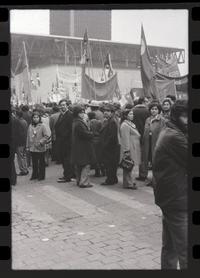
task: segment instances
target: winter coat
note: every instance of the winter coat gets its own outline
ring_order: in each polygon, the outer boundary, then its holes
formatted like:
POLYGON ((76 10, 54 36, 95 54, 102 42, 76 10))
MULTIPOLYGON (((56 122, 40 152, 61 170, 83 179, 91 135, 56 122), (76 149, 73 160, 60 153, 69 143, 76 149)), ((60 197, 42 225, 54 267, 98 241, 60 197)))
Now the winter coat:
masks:
POLYGON ((134 117, 133 121, 136 126, 136 127, 139 132, 141 136, 141 138, 143 137, 144 129, 146 120, 150 115, 149 111, 146 106, 142 104, 140 104, 136 105, 133 109, 134 117))
POLYGON ((151 148, 151 154, 153 154, 158 137, 161 131, 165 126, 165 119, 158 114, 155 118, 149 117, 146 119, 142 143, 143 152, 142 152, 144 157, 143 158, 144 160, 148 160, 149 148, 151 148), (151 139, 151 145, 150 147, 149 134, 152 134, 151 139))
POLYGON ((49 124, 51 131, 52 137, 52 141, 55 141, 56 140, 55 125, 59 117, 60 113, 61 112, 57 112, 57 113, 52 114, 49 119, 49 124))
POLYGON ((157 142, 155 150, 153 157, 153 171, 155 182, 154 188, 155 202, 162 209, 177 211, 187 211, 187 151, 188 147, 187 138, 185 134, 173 123, 169 121, 165 124, 168 126, 162 131, 157 142))
POLYGON ((23 146, 26 147, 26 143, 27 135, 28 125, 26 121, 27 120, 25 120, 22 118, 20 118, 19 121, 19 131, 17 135, 18 137, 19 146, 23 146))
POLYGON ((20 123, 19 119, 14 116, 12 116, 11 119, 11 152, 13 155, 16 151, 17 147, 21 146, 20 145, 19 135, 18 137, 20 130, 20 123))
POLYGON ((56 141, 57 139, 62 146, 70 150, 71 148, 72 130, 72 125, 73 119, 72 112, 70 112, 69 110, 65 112, 63 116, 61 112, 60 114, 57 121, 56 122, 55 127, 56 141))
POLYGON ((116 121, 113 116, 111 118, 105 121, 104 121, 100 134, 100 147, 102 156, 101 159, 103 161, 109 159, 116 159, 116 153, 117 153, 119 149, 118 130, 118 126, 116 121))
POLYGON ((27 136, 27 141, 26 146, 30 151, 31 152, 45 152, 46 148, 45 149, 45 144, 47 141, 49 137, 49 133, 48 133, 46 128, 44 124, 43 123, 39 123, 35 126, 31 124, 29 126, 27 136))
POLYGON ((90 132, 88 127, 86 123, 80 118, 76 118, 73 122, 72 129, 72 142, 71 159, 71 163, 74 165, 84 166, 87 165, 95 164, 96 162, 93 144, 92 142, 93 138, 93 136, 92 132, 90 132))
POLYGON ((126 151, 130 151, 130 156, 135 163, 135 165, 139 165, 141 163, 141 159, 140 140, 140 135, 134 124, 132 122, 125 120, 121 125, 121 146, 120 161, 122 160, 124 152, 126 151))
POLYGON ((29 111, 23 111, 22 114, 23 112, 23 116, 22 116, 26 121, 29 127, 29 124, 31 124, 32 117, 32 113, 29 111))
POLYGON ((98 144, 100 139, 100 131, 102 127, 102 123, 101 121, 96 119, 92 119, 90 122, 90 130, 93 134, 94 136, 93 140, 94 144, 98 144))

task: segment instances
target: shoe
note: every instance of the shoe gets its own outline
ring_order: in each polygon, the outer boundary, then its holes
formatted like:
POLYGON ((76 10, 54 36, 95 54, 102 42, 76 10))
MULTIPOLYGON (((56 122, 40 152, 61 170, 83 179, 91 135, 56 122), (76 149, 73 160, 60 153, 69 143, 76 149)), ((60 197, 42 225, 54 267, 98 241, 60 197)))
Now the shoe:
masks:
POLYGON ((102 182, 101 185, 113 185, 117 183, 114 183, 102 182))
POLYGON ((134 178, 139 181, 145 181, 147 179, 144 177, 139 177, 141 176, 134 178))
POLYGON ((151 181, 147 183, 146 186, 151 187, 153 187, 153 185, 152 181, 151 181))
POLYGON ((25 176, 29 174, 29 171, 25 172, 21 172, 18 174, 16 175, 21 176, 25 176))
POLYGON ((64 178, 61 179, 61 178, 56 181, 59 183, 64 183, 68 181, 64 178))
POLYGON ((127 187, 123 187, 124 189, 128 189, 137 190, 137 187, 135 186, 129 186, 127 187))
POLYGON ((80 188, 89 188, 94 186, 92 184, 88 184, 86 185, 79 185, 80 188))
POLYGON ((64 176, 59 178, 58 179, 58 180, 62 180, 66 178, 64 176))

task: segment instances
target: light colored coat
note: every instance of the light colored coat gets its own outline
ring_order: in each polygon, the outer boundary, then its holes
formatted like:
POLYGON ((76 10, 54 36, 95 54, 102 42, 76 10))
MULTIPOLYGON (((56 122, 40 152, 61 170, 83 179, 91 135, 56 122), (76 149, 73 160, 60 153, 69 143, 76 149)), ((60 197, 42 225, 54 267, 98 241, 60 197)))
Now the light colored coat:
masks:
POLYGON ((120 162, 122 159, 123 155, 125 151, 130 151, 130 155, 135 164, 135 165, 139 165, 141 161, 141 157, 140 140, 140 135, 134 124, 132 122, 125 120, 121 125, 120 129, 121 137, 121 145, 120 162))
POLYGON ((27 134, 27 141, 26 146, 30 151, 31 152, 45 152, 46 148, 45 149, 45 144, 47 141, 49 137, 49 134, 44 124, 40 123, 35 126, 35 128, 31 123, 29 126, 27 134))

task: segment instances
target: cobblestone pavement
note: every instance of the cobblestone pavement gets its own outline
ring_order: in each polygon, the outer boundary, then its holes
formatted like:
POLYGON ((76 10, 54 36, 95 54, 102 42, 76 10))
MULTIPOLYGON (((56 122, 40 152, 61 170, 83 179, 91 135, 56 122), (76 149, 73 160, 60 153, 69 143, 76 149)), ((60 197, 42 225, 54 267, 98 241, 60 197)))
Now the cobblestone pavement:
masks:
POLYGON ((160 269, 161 227, 161 214, 159 209, 154 203, 153 189, 145 186, 143 182, 138 183, 138 190, 126 190, 122 188, 122 174, 119 169, 119 184, 105 187, 99 185, 105 178, 92 178, 92 182, 95 183, 92 188, 82 189, 76 186, 74 182, 58 184, 55 180, 62 175, 61 165, 50 165, 46 170, 46 180, 41 182, 29 180, 30 176, 18 177, 18 182, 17 186, 12 187, 12 268, 15 269, 160 269))

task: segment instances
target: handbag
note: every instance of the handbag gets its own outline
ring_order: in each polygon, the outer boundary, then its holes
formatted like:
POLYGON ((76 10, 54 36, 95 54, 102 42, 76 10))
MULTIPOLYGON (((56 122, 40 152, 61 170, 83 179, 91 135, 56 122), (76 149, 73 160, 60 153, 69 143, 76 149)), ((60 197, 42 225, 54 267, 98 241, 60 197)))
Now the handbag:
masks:
POLYGON ((132 171, 132 170, 134 166, 134 162, 131 158, 129 152, 125 152, 123 157, 121 161, 119 166, 123 169, 127 171, 132 171))

